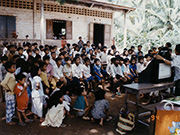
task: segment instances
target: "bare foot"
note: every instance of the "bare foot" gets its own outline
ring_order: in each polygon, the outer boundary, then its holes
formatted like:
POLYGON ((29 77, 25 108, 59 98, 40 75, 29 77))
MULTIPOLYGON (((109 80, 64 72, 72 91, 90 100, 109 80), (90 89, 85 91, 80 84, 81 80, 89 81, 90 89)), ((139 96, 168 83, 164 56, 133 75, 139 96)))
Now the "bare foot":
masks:
POLYGON ((17 123, 13 122, 6 122, 6 124, 11 125, 15 125, 17 123))
POLYGON ((6 120, 6 116, 5 116, 1 118, 2 121, 6 120))

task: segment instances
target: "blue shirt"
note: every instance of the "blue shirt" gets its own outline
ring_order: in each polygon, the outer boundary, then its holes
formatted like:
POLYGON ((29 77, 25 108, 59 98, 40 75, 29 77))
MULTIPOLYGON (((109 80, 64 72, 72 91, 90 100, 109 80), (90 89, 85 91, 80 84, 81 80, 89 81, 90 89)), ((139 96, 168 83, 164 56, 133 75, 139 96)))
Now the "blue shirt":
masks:
POLYGON ((101 66, 97 66, 96 63, 93 68, 93 72, 95 76, 96 75, 95 72, 99 74, 100 76, 101 72, 101 66))
POLYGON ((84 96, 80 95, 82 96, 78 96, 73 107, 75 110, 79 110, 83 111, 85 108, 85 103, 84 96))

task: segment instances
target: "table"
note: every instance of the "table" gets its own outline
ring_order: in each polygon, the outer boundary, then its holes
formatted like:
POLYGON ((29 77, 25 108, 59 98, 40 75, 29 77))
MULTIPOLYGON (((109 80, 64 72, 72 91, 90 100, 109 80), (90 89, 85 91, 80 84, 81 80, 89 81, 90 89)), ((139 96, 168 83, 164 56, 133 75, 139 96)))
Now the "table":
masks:
MULTIPOLYGON (((125 89, 125 104, 126 110, 129 110, 128 105, 128 103, 131 103, 136 105, 136 110, 135 114, 136 118, 136 122, 139 122, 145 125, 150 127, 152 125, 149 125, 138 119, 140 118, 137 118, 142 115, 139 113, 139 109, 140 107, 144 108, 148 110, 149 109, 151 113, 153 112, 154 111, 152 106, 154 105, 152 103, 149 107, 140 105, 139 102, 139 100, 140 94, 144 94, 154 92, 158 90, 160 91, 165 90, 169 88, 173 88, 174 86, 174 82, 167 82, 165 83, 152 84, 150 83, 138 83, 123 85, 123 86, 125 89), (136 95, 136 102, 135 102, 128 100, 128 94, 132 94, 136 95)), ((151 115, 153 115, 151 114, 149 114, 151 115)))

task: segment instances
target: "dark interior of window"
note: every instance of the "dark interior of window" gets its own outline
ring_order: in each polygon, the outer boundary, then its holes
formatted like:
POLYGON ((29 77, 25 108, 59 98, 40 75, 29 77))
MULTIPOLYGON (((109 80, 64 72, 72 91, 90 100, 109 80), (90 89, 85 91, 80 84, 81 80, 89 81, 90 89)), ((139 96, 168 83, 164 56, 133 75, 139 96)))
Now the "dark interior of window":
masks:
POLYGON ((53 38, 56 39, 61 39, 62 36, 65 36, 66 39, 66 21, 60 20, 53 20, 53 38))
POLYGON ((0 16, 0 38, 12 38, 12 35, 13 31, 16 31, 16 17, 10 16, 0 16))

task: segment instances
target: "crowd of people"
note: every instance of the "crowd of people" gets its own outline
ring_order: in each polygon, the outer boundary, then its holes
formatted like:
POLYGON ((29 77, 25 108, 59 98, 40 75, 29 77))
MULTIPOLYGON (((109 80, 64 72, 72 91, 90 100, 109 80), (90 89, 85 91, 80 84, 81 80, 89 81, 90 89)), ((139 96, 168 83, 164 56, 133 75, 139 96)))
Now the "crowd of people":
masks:
MULTIPOLYGON (((79 42, 72 44, 72 45, 66 42, 62 42, 63 44, 60 49, 55 45, 39 45, 36 43, 23 42, 23 46, 17 46, 4 42, 4 46, 0 69, 1 85, 2 87, 0 92, 1 100, 5 96, 6 108, 6 115, 4 118, 7 124, 12 125, 16 124, 12 120, 16 109, 20 127, 21 126, 25 126, 27 122, 33 122, 33 120, 28 118, 29 115, 34 115, 34 118, 40 118, 41 126, 45 126, 47 125, 55 127, 64 126, 63 121, 64 117, 71 114, 72 109, 77 117, 79 116, 86 120, 98 121, 99 125, 103 125, 104 119, 109 120, 112 118, 108 113, 109 103, 105 98, 105 91, 109 90, 113 93, 112 98, 116 96, 120 96, 122 92, 124 92, 122 85, 131 83, 138 82, 138 78, 142 71, 146 69, 148 65, 151 61, 154 55, 156 55, 161 48, 162 47, 156 48, 155 47, 146 54, 142 51, 142 47, 140 44, 137 49, 133 46, 129 49, 125 48, 122 53, 118 51, 115 45, 112 45, 109 49, 105 46, 92 44, 89 41, 83 42, 81 37, 79 37, 79 42), (92 106, 87 99, 90 92, 95 93, 95 101, 92 106), (74 105, 72 104, 71 95, 76 97, 74 105), (104 87, 107 82, 109 87, 104 87)), ((170 48, 171 44, 167 42, 166 47, 170 48)))

